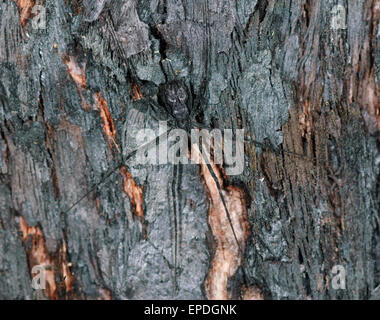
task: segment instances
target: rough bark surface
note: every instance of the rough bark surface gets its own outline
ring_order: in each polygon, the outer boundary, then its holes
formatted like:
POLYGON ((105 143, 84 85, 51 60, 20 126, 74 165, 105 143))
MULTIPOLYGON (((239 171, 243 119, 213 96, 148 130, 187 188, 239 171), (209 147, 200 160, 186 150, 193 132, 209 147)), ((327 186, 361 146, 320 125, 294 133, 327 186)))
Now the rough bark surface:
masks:
POLYGON ((181 0, 77 0, 73 1, 35 0, 0 0, 0 299, 203 299, 214 296, 207 280, 224 261, 214 261, 226 249, 235 267, 226 284, 212 282, 225 297, 243 299, 369 299, 380 284, 379 149, 380 110, 379 99, 379 28, 380 0, 181 0), (133 159, 120 163, 137 146, 136 135, 140 128, 156 128, 165 115, 157 109, 158 86, 168 80, 170 64, 176 77, 187 85, 194 101, 201 98, 202 123, 209 128, 245 129, 245 166, 242 175, 220 176, 225 189, 244 194, 244 211, 249 223, 243 259, 231 239, 226 239, 228 227, 212 225, 215 221, 227 222, 224 210, 210 194, 200 165, 138 165, 133 159), (32 289, 32 268, 37 265, 47 266, 47 289, 32 289), (335 290, 332 286, 334 265, 342 265, 346 271, 346 289, 335 290), (46 29, 33 24, 37 16, 36 4, 46 9, 46 29), (336 5, 342 5, 345 18, 340 29, 333 26, 336 5), (94 190, 74 207, 68 209, 95 186, 94 190), (264 143, 260 148, 253 140, 264 143))

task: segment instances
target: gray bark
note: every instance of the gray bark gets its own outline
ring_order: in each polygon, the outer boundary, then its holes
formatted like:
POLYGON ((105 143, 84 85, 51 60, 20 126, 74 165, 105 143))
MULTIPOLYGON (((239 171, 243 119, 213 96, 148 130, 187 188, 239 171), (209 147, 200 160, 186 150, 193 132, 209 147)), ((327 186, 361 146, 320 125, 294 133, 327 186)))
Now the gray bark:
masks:
POLYGON ((67 213, 68 208, 96 185, 136 146, 134 138, 141 127, 157 128, 157 114, 149 104, 149 99, 155 99, 158 86, 166 81, 165 74, 169 60, 177 77, 192 89, 193 98, 201 97, 202 122, 209 127, 246 130, 244 174, 227 178, 230 184, 243 186, 248 198, 248 216, 251 229, 243 265, 228 283, 232 298, 239 298, 243 285, 258 287, 266 299, 369 299, 380 282, 379 175, 379 36, 380 5, 378 0, 293 0, 211 0, 29 1, 46 7, 46 29, 33 26, 33 14, 12 0, 0 0, 0 299, 7 299, 205 299, 204 283, 213 255, 213 238, 208 223, 208 199, 198 165, 140 165, 129 162, 123 164, 143 191, 144 220, 135 217, 132 200, 123 190, 123 178, 119 169, 67 213), (54 292, 33 290, 31 270, 42 258, 53 264, 56 287, 54 292), (97 91, 107 103, 117 133, 113 142, 107 138, 99 111, 94 107, 97 91), (84 71, 86 82, 83 86, 74 81, 67 62, 71 56, 84 71), (335 290, 332 285, 335 265, 344 266, 346 273, 346 288, 335 290), (341 28, 334 28, 335 7, 342 4, 346 17, 341 28), (43 238, 31 235, 23 239, 22 221, 42 232, 43 238), (38 248, 43 248, 45 259, 37 255, 38 248), (264 143, 268 147, 254 145, 252 139, 264 143), (304 155, 299 157, 285 151, 304 155))

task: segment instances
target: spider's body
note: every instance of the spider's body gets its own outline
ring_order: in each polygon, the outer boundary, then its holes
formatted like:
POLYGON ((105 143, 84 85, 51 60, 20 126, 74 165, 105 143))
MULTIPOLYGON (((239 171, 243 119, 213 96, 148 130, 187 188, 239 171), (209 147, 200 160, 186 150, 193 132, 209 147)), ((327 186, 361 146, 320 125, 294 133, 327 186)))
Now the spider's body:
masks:
POLYGON ((189 125, 191 122, 191 118, 190 109, 188 105, 189 97, 186 86, 180 80, 175 80, 164 84, 159 87, 158 95, 158 99, 159 103, 163 106, 166 111, 168 115, 172 117, 178 127, 182 129, 189 129, 189 125))

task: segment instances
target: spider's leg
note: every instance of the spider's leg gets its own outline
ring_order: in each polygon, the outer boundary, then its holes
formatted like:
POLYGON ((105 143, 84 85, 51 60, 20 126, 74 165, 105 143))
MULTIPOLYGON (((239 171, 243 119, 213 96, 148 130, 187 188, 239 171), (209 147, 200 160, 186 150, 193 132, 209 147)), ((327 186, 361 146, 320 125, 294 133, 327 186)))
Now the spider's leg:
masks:
MULTIPOLYGON (((271 143, 267 142, 260 142, 256 140, 250 139, 245 139, 244 142, 249 144, 253 144, 258 147, 262 148, 263 150, 267 150, 272 152, 280 156, 282 152, 289 155, 302 159, 306 161, 309 161, 313 163, 316 163, 317 158, 310 158, 302 154, 295 152, 274 147, 271 143)), ((208 129, 207 127, 203 125, 196 122, 192 122, 203 129, 208 129)), ((216 139, 214 139, 214 146, 216 145, 217 147, 222 148, 222 147, 216 139)))
POLYGON ((130 79, 132 83, 132 87, 134 84, 139 85, 138 80, 135 69, 133 67, 128 61, 127 56, 122 46, 121 45, 115 30, 115 24, 112 17, 110 10, 109 8, 105 17, 105 18, 107 26, 116 45, 124 63, 123 64, 127 71, 127 75, 130 79))
MULTIPOLYGON (((257 147, 259 147, 264 150, 270 151, 278 155, 281 155, 282 153, 302 159, 306 161, 310 161, 310 162, 314 163, 318 162, 316 158, 310 158, 302 154, 295 152, 287 150, 276 148, 270 143, 266 142, 260 142, 256 140, 250 139, 245 139, 244 142, 249 144, 253 144, 257 147)), ((202 129, 209 129, 208 127, 195 121, 190 122, 195 126, 195 129, 201 128, 202 129)), ((222 142, 222 146, 217 139, 213 140, 214 148, 216 145, 221 151, 223 147, 223 143, 222 142)), ((207 141, 203 140, 203 143, 205 143, 207 147, 211 147, 207 144, 207 141)), ((323 161, 320 158, 319 161, 323 161)))
MULTIPOLYGON (((4 92, 4 94, 2 93, 0 93, 0 101, 3 105, 7 104, 5 103, 8 99, 7 95, 5 94, 5 90, 1 83, 0 84, 3 88, 2 90, 0 86, 1 92, 4 92)), ((30 108, 35 106, 31 105, 33 104, 20 100, 18 97, 14 96, 12 97, 17 100, 20 104, 30 108)))
POLYGON ((166 109, 166 108, 159 107, 155 101, 151 98, 146 98, 148 99, 151 112, 149 114, 154 120, 159 121, 165 121, 161 119, 160 120, 160 115, 164 114, 167 121, 174 123, 175 123, 175 119, 166 109))
MULTIPOLYGON (((209 151, 210 150, 211 152, 211 144, 213 144, 213 149, 217 148, 218 150, 222 150, 222 152, 224 151, 223 146, 224 148, 223 140, 219 142, 218 139, 213 138, 212 142, 202 138, 202 143, 205 144, 209 151)), ((206 126, 195 121, 191 122, 195 125, 196 125, 195 129, 200 129, 198 128, 209 130, 209 127, 206 126)))
MULTIPOLYGON (((220 198, 222 202, 224 210, 225 210, 227 219, 231 228, 234 238, 238 247, 238 249, 242 259, 242 261, 244 257, 244 253, 240 245, 234 228, 232 222, 231 216, 228 209, 225 199, 222 192, 222 188, 216 175, 212 167, 203 151, 199 152, 201 153, 203 160, 207 167, 216 185, 218 192, 220 198)), ((248 280, 247 273, 245 269, 242 264, 242 268, 244 280, 245 283, 249 283, 246 281, 248 280)))
POLYGON ((149 148, 158 143, 160 138, 166 135, 171 131, 169 130, 168 130, 155 138, 151 141, 139 147, 131 152, 124 158, 114 167, 107 172, 99 182, 92 186, 88 192, 87 192, 76 201, 67 209, 62 212, 63 214, 67 214, 69 212, 84 199, 90 195, 98 186, 106 181, 115 171, 119 169, 122 164, 126 162, 142 149, 149 148))
POLYGON ((94 191, 95 191, 98 186, 103 183, 121 166, 122 162, 120 162, 113 168, 102 178, 100 182, 92 186, 88 192, 87 192, 71 205, 69 208, 62 212, 63 214, 67 214, 69 212, 84 199, 90 194, 94 191))
POLYGON ((210 129, 209 127, 196 121, 197 120, 191 120, 191 124, 195 127, 195 129, 199 128, 204 129, 210 129))
POLYGON ((5 89, 2 83, 0 83, 0 102, 1 102, 3 106, 5 106, 5 102, 7 98, 5 89))
POLYGON ((181 175, 180 164, 176 164, 178 165, 173 165, 173 173, 172 194, 173 200, 174 216, 173 214, 174 220, 174 239, 175 243, 174 250, 174 293, 176 296, 178 289, 177 276, 178 262, 178 258, 180 247, 180 220, 179 218, 180 210, 178 202, 180 203, 180 201, 176 201, 179 197, 178 189, 181 183, 181 175))
POLYGON ((292 151, 286 150, 275 148, 272 144, 265 142, 261 142, 254 140, 245 140, 246 143, 254 144, 254 145, 263 149, 264 150, 272 151, 273 152, 278 155, 281 155, 281 151, 282 152, 289 155, 294 156, 301 159, 312 162, 312 163, 316 163, 316 159, 314 158, 310 158, 306 156, 292 151))
POLYGON ((194 117, 200 111, 205 109, 203 105, 207 99, 205 98, 208 86, 210 79, 210 74, 209 70, 211 58, 211 45, 212 47, 211 38, 211 32, 209 18, 209 5, 207 0, 206 0, 205 4, 202 8, 203 12, 202 12, 205 19, 205 39, 203 48, 202 53, 202 59, 205 63, 204 71, 203 74, 203 78, 200 85, 198 93, 195 98, 193 102, 191 116, 194 117))
MULTIPOLYGON (((109 8, 107 11, 106 18, 105 16, 107 26, 116 45, 118 49, 119 53, 124 61, 126 68, 127 66, 129 67, 128 61, 124 50, 121 46, 116 33, 113 19, 109 8)), ((128 72, 130 72, 130 70, 128 67, 128 72)))

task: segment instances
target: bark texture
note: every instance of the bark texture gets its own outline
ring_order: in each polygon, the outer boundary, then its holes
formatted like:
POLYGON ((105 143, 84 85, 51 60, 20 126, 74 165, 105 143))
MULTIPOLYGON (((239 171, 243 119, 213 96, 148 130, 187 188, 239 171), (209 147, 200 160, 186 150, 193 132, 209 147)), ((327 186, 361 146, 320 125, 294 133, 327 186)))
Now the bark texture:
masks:
POLYGON ((367 299, 375 296, 380 283, 379 150, 380 109, 379 100, 379 32, 380 0, 181 0, 61 0, 0 0, 0 299, 199 299, 219 297, 208 285, 211 281, 226 299, 367 299), (168 80, 170 68, 175 77, 187 85, 194 101, 200 101, 203 124, 210 128, 245 129, 245 165, 243 174, 229 177, 218 171, 226 198, 239 202, 226 204, 236 210, 233 221, 249 221, 239 239, 244 252, 238 250, 227 225, 219 226, 214 221, 228 222, 204 167, 197 165, 139 165, 131 159, 121 164, 121 159, 135 149, 137 131, 142 128, 156 128, 165 115, 156 108, 158 86, 168 80), (46 290, 32 289, 33 266, 46 266, 46 290), (332 285, 335 265, 344 266, 346 273, 346 288, 335 290, 332 285), (37 4, 46 9, 46 27, 39 29, 37 4), (228 262, 234 269, 224 270, 227 262, 223 260, 223 252, 228 252, 228 262), (94 190, 74 207, 68 209, 95 185, 94 190), (253 140, 263 143, 260 148, 253 140))

